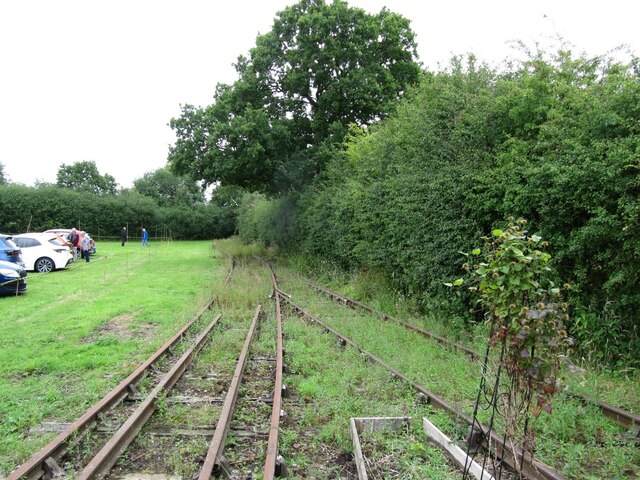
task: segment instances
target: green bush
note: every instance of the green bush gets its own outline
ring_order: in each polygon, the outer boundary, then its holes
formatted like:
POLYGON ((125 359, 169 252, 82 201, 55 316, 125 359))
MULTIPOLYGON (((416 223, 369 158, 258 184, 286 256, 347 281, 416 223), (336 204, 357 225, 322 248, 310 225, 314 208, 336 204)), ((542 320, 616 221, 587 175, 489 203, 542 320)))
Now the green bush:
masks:
POLYGON ((588 59, 562 51, 553 56, 540 53, 505 73, 455 59, 449 70, 425 75, 419 87, 408 94, 393 116, 363 132, 355 132, 343 155, 335 155, 324 174, 299 200, 294 232, 286 237, 274 233, 278 208, 265 199, 255 203, 252 238, 279 244, 298 237, 301 250, 311 256, 323 256, 349 269, 364 268, 383 273, 399 291, 418 299, 422 306, 464 316, 470 299, 453 297, 443 283, 460 275, 460 252, 475 248, 476 239, 496 228, 505 227, 507 217, 528 218, 531 231, 549 240, 559 283, 571 283, 570 302, 575 320, 571 333, 581 340, 577 348, 600 349, 603 360, 640 363, 639 333, 636 326, 640 300, 640 77, 636 59, 626 66, 604 57, 588 59))
POLYGON ((296 224, 297 220, 296 195, 294 194, 271 199, 262 194, 246 194, 243 198, 238 217, 238 230, 243 239, 248 242, 261 241, 266 246, 277 245, 285 249, 289 248, 296 243, 296 224))
POLYGON ((122 226, 128 226, 130 238, 139 237, 142 227, 146 227, 152 236, 170 235, 177 239, 206 239, 226 237, 233 233, 235 228, 234 222, 235 214, 232 210, 223 208, 215 204, 205 205, 159 207, 153 199, 141 195, 134 191, 126 191, 116 195, 96 195, 53 186, 28 187, 21 185, 0 185, 0 232, 17 234, 29 231, 41 231, 51 228, 69 228, 74 227, 90 232, 94 237, 119 239, 122 226))

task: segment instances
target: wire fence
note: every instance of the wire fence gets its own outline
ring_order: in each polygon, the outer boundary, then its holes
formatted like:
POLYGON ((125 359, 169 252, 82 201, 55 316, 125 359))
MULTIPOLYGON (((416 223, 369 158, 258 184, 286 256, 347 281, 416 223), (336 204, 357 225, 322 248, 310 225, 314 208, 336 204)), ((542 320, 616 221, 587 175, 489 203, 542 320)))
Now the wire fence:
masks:
MULTIPOLYGON (((149 240, 158 241, 172 241, 177 238, 174 232, 171 228, 163 226, 149 226, 139 223, 131 224, 127 222, 122 225, 127 228, 126 243, 137 242, 141 242, 142 238, 142 229, 145 228, 149 234, 149 240)), ((86 231, 95 241, 121 241, 121 228, 114 232, 114 229, 96 228, 95 229, 79 224, 75 228, 80 231, 86 231)), ((2 233, 10 235, 18 235, 24 233, 37 233, 41 231, 28 229, 27 227, 27 231, 18 232, 2 231, 2 233)))
MULTIPOLYGON (((98 253, 89 256, 89 261, 83 258, 78 258, 64 268, 64 270, 71 271, 88 268, 97 268, 95 265, 105 261, 105 266, 104 277, 106 278, 108 271, 107 265, 108 260, 121 258, 127 256, 124 265, 128 276, 130 264, 134 262, 141 257, 147 256, 149 260, 156 258, 163 245, 171 242, 171 240, 163 241, 151 241, 140 248, 132 251, 130 248, 125 251, 112 253, 108 255, 102 255, 98 253)), ((29 272, 26 277, 14 278, 10 280, 0 283, 0 287, 16 284, 14 293, 5 292, 4 297, 15 297, 17 306, 18 299, 29 290, 29 285, 47 276, 59 274, 55 269, 50 272, 29 272), (27 282, 27 291, 20 291, 21 284, 20 283, 21 279, 27 282)))

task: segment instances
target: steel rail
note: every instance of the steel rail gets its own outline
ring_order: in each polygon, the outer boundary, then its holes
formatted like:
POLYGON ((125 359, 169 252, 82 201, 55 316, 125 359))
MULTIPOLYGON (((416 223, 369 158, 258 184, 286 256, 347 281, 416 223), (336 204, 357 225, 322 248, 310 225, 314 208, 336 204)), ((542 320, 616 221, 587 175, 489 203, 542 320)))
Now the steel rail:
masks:
POLYGON ((267 445, 263 475, 263 480, 273 480, 277 473, 277 466, 279 457, 278 452, 280 419, 282 415, 282 400, 284 363, 283 358, 284 354, 282 336, 282 322, 281 299, 282 293, 278 288, 278 282, 274 271, 270 263, 265 259, 256 255, 255 257, 265 265, 269 271, 275 299, 276 309, 276 324, 277 328, 276 339, 276 367, 271 419, 269 434, 267 445))
POLYGON ((214 319, 203 331, 198 337, 193 346, 188 349, 139 406, 82 471, 75 479, 80 480, 96 479, 103 478, 117 461, 121 453, 132 441, 156 409, 158 399, 161 393, 168 392, 179 379, 191 363, 194 357, 204 345, 214 327, 218 322, 221 316, 219 313, 214 319))
POLYGON ((281 416, 282 404, 283 372, 284 365, 283 360, 282 324, 281 301, 281 294, 277 289, 277 284, 274 275, 272 271, 272 279, 274 285, 276 308, 277 338, 275 384, 274 389, 271 422, 267 446, 265 462, 263 474, 263 480, 273 480, 276 473, 276 466, 278 458, 279 426, 281 416))
POLYGON ((34 455, 7 476, 7 480, 16 480, 21 478, 38 479, 45 475, 51 468, 46 464, 52 462, 57 463, 66 453, 71 439, 77 438, 83 435, 99 416, 113 408, 130 394, 130 388, 138 384, 148 374, 148 370, 165 354, 183 339, 184 335, 191 327, 213 304, 216 299, 212 298, 203 308, 168 341, 126 378, 94 405, 88 409, 76 420, 34 455))
MULTIPOLYGON (((399 324, 424 336, 432 338, 441 343, 463 351, 469 355, 472 360, 476 361, 481 358, 479 353, 461 344, 453 342, 445 338, 427 331, 389 315, 361 302, 346 297, 314 283, 307 279, 300 277, 309 285, 313 288, 320 291, 329 297, 351 307, 356 306, 368 312, 376 315, 386 320, 391 320, 399 324)), ((588 404, 594 405, 600 409, 602 413, 613 421, 630 430, 635 425, 640 427, 640 415, 633 413, 598 400, 592 399, 576 392, 564 391, 566 395, 576 398, 588 404)), ((640 437, 640 429, 638 434, 640 437)))
MULTIPOLYGON (((588 403, 591 403, 599 407, 603 414, 620 425, 630 429, 635 426, 640 428, 640 416, 622 409, 597 400, 590 399, 574 392, 566 392, 566 394, 573 396, 588 403)), ((640 431, 639 429, 636 436, 640 437, 640 431)))
POLYGON ((480 358, 479 353, 459 343, 452 342, 444 337, 428 331, 375 309, 368 305, 341 295, 326 288, 316 284, 308 280, 305 280, 311 287, 340 302, 348 306, 356 306, 370 313, 378 316, 386 321, 390 320, 401 325, 426 337, 434 340, 442 344, 464 352, 470 356, 472 360, 476 360, 480 358))
POLYGON ((228 271, 227 275, 225 278, 224 283, 227 284, 230 282, 234 269, 237 259, 233 255, 231 258, 231 264, 228 271))
MULTIPOLYGON (((356 306, 387 321, 391 320, 399 324, 428 338, 430 338, 440 343, 462 351, 469 355, 472 360, 476 360, 481 358, 480 354, 474 350, 459 343, 453 342, 446 338, 394 317, 381 311, 375 309, 368 305, 337 293, 325 287, 318 285, 307 278, 294 272, 290 272, 299 278, 313 288, 323 293, 329 297, 347 306, 351 307, 356 306)), ((270 263, 261 257, 257 257, 264 263, 271 268, 270 263)))
POLYGON ((563 480, 564 478, 561 474, 544 463, 530 457, 518 447, 514 446, 491 429, 490 433, 487 428, 480 424, 471 417, 457 410, 451 406, 443 399, 384 362, 380 358, 360 347, 351 340, 330 327, 295 303, 284 293, 284 292, 277 290, 290 305, 304 317, 319 325, 326 331, 331 333, 340 339, 344 344, 348 344, 375 363, 390 371, 395 378, 400 378, 410 384, 413 388, 427 397, 431 405, 454 415, 463 420, 469 425, 479 429, 480 443, 486 448, 492 447, 496 454, 516 470, 521 469, 528 478, 544 480, 563 480))
POLYGON ((246 365, 248 353, 250 347, 257 328, 258 321, 261 315, 262 305, 258 305, 253 320, 246 338, 237 363, 216 427, 214 434, 203 465, 198 476, 199 480, 208 480, 212 477, 215 466, 219 465, 234 412, 240 386, 246 365))

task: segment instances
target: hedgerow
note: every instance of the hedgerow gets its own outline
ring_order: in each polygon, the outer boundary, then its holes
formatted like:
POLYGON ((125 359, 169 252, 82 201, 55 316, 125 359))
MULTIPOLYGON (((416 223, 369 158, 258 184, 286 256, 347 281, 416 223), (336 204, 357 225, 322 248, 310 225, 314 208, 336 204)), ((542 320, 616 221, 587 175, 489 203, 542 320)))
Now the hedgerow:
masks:
POLYGON ((235 231, 235 214, 215 204, 186 206, 177 205, 161 207, 152 199, 139 194, 134 191, 126 191, 116 195, 100 195, 52 186, 29 187, 24 185, 10 184, 0 186, 0 232, 11 234, 42 231, 51 228, 69 228, 74 227, 87 231, 95 237, 120 239, 121 227, 127 226, 131 238, 139 237, 142 227, 147 228, 152 237, 167 236, 176 239, 208 239, 226 237, 235 231))
MULTIPOLYGON (((640 299, 640 81, 638 60, 623 65, 605 57, 575 57, 563 50, 555 55, 538 54, 505 72, 454 59, 449 70, 425 74, 420 86, 406 96, 394 115, 367 130, 353 133, 343 154, 336 155, 314 186, 300 196, 294 231, 289 224, 289 236, 299 239, 300 248, 309 255, 325 257, 349 269, 364 268, 382 272, 398 290, 419 300, 423 308, 436 308, 448 314, 468 315, 468 299, 455 297, 443 284, 461 274, 460 251, 470 251, 479 238, 496 228, 504 228, 509 217, 527 218, 530 231, 548 239, 558 282, 570 284, 571 333, 598 361, 640 363, 640 334, 637 324, 640 299)), ((260 205, 260 218, 276 215, 278 203, 263 199, 260 205)), ((270 227, 254 230, 254 238, 259 238, 277 223, 270 221, 270 227)), ((280 242, 271 231, 271 241, 280 242)))

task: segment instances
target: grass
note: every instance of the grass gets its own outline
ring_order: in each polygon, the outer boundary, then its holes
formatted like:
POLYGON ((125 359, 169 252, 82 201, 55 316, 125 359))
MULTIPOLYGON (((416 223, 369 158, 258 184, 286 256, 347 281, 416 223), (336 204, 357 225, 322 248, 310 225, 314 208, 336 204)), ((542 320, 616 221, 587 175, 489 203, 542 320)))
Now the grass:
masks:
MULTIPOLYGON (((308 289, 304 281, 280 268, 276 273, 282 281, 282 289, 293 295, 294 301, 321 318, 327 324, 427 388, 440 395, 451 404, 471 415, 479 377, 480 364, 471 364, 464 355, 452 352, 403 329, 396 324, 382 321, 376 316, 342 306, 329 300, 324 296, 308 289)), ((602 415, 597 408, 561 394, 555 398, 553 415, 544 414, 532 424, 537 432, 537 457, 562 472, 570 479, 621 478, 635 478, 640 472, 640 454, 635 443, 622 428, 602 415)), ((564 383, 576 384, 577 378, 590 379, 593 385, 598 378, 600 388, 591 390, 589 397, 606 398, 611 403, 637 411, 640 386, 630 378, 582 369, 579 375, 565 376, 564 383), (617 395, 602 388, 605 384, 616 385, 617 395)), ((442 331, 420 318, 403 311, 402 318, 432 331, 442 331)), ((357 291, 351 284, 340 286, 334 278, 332 288, 346 294, 357 291)), ((358 297, 363 302, 374 304, 366 298, 358 297)), ((385 310, 384 305, 374 305, 378 309, 385 310)), ((387 309, 392 315, 399 315, 387 309)))
POLYGON ((441 449, 424 442, 424 434, 420 419, 416 419, 410 427, 406 427, 398 431, 383 430, 376 432, 364 432, 359 435, 368 475, 372 480, 379 479, 411 479, 426 478, 436 480, 459 480, 461 476, 460 472, 451 468, 448 464, 441 449))
MULTIPOLYGON (((415 302, 392 290, 388 282, 376 275, 366 271, 350 273, 339 270, 335 266, 320 262, 305 263, 304 257, 297 256, 277 260, 305 275, 310 279, 337 292, 367 304, 378 310, 454 341, 460 341, 479 352, 484 353, 488 333, 485 325, 471 326, 458 324, 455 319, 437 317, 431 313, 417 314, 415 302)), ((583 395, 588 398, 605 402, 640 415, 640 371, 629 369, 621 371, 608 369, 600 364, 591 364, 580 358, 569 356, 564 361, 560 381, 572 391, 583 395)))
MULTIPOLYGON (((177 242, 143 247, 100 242, 99 253, 90 264, 78 263, 73 268, 43 276, 30 276, 27 295, 0 299, 3 314, 0 327, 3 348, 0 352, 0 473, 5 475, 54 436, 33 431, 44 421, 71 421, 138 366, 214 295, 217 302, 206 323, 217 313, 224 314, 211 339, 193 362, 196 375, 217 374, 220 385, 230 376, 258 302, 263 304, 267 314, 253 348, 266 354, 273 345, 275 330, 268 272, 252 255, 265 253, 258 247, 241 245, 235 240, 208 242, 177 242), (224 283, 233 256, 240 258, 229 283, 224 283)), ((457 442, 467 429, 445 414, 417 401, 415 391, 401 380, 397 380, 350 347, 341 347, 335 337, 286 310, 284 322, 285 362, 290 370, 283 378, 294 399, 284 401, 285 416, 281 427, 280 448, 294 477, 329 478, 333 475, 354 478, 348 418, 371 416, 411 416, 418 427, 425 415, 457 442)), ((336 304, 309 289, 298 278, 277 270, 283 289, 294 295, 292 299, 373 353, 467 412, 474 401, 479 367, 469 362, 463 354, 452 352, 390 322, 336 304)), ((551 416, 541 416, 539 427, 539 457, 563 471, 568 479, 635 479, 640 471, 640 452, 624 432, 593 408, 559 394, 551 416)), ((455 470, 441 453, 428 445, 417 430, 404 435, 375 438, 376 455, 383 460, 391 455, 399 478, 455 478, 455 470)), ((446 322, 441 320, 437 330, 426 318, 412 315, 408 300, 397 300, 389 290, 377 295, 385 286, 374 276, 353 277, 329 272, 321 283, 430 330, 446 333, 446 322)), ((636 404, 640 387, 625 385, 625 378, 587 370, 568 379, 596 395, 603 389, 626 404, 636 404)), ((180 439, 165 460, 177 474, 190 476, 198 470, 199 453, 207 449, 207 441, 180 439)), ((162 404, 158 421, 165 424, 197 425, 210 422, 217 409, 208 407, 196 413, 162 404)))
MULTIPOLYGON (((294 477, 331 478, 345 478, 344 465, 338 460, 352 449, 348 420, 352 417, 401 417, 408 416, 419 419, 432 413, 429 406, 418 402, 414 391, 402 382, 394 381, 385 370, 370 363, 353 348, 341 348, 333 336, 295 316, 286 317, 285 327, 286 337, 286 363, 294 373, 285 377, 290 389, 304 402, 299 406, 285 404, 287 415, 297 420, 285 423, 281 428, 280 452, 287 458, 292 460, 294 477), (325 462, 319 462, 313 452, 324 452, 325 462), (308 459, 317 459, 313 463, 308 459)), ((430 467, 452 472, 452 468, 442 456, 429 459, 430 467)), ((404 448, 405 459, 410 458, 409 443, 404 448)))
POLYGON ((131 372, 198 311, 211 296, 215 287, 221 283, 223 272, 211 252, 211 242, 189 242, 154 244, 147 248, 131 245, 123 247, 118 243, 100 242, 98 253, 89 263, 77 262, 67 269, 46 275, 28 275, 28 293, 19 297, 0 298, 0 307, 3 311, 0 328, 3 345, 0 357, 0 471, 6 473, 27 458, 52 438, 53 434, 29 433, 44 421, 68 421, 75 418, 131 372))

